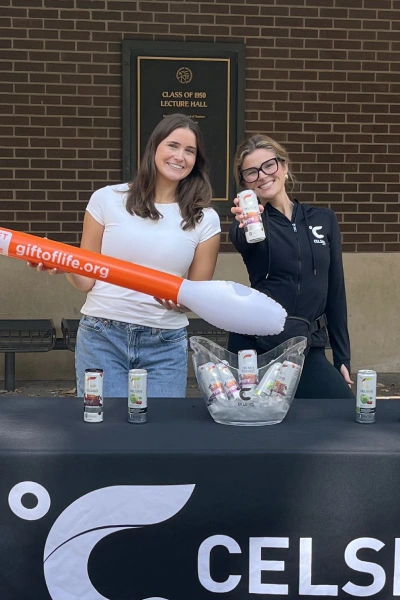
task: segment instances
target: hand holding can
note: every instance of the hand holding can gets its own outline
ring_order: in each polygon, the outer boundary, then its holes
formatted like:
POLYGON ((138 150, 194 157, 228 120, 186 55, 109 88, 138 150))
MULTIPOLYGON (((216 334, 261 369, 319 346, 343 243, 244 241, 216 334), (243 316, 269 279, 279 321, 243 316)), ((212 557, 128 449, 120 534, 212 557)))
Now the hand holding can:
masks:
POLYGON ((250 190, 244 190, 238 194, 239 204, 243 211, 243 223, 245 230, 246 239, 248 243, 256 243, 264 240, 266 236, 259 207, 258 199, 254 191, 250 190))

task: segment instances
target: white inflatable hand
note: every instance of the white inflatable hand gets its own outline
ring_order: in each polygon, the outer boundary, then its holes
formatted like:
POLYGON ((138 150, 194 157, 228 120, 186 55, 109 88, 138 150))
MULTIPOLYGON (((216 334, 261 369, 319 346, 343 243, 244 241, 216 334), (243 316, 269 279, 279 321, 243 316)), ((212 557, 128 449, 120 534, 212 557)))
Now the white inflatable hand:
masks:
POLYGON ((279 333, 283 330, 287 314, 283 307, 268 296, 249 287, 234 282, 220 281, 197 281, 183 280, 178 296, 178 303, 188 307, 200 317, 217 327, 225 330, 247 335, 274 335, 279 333))

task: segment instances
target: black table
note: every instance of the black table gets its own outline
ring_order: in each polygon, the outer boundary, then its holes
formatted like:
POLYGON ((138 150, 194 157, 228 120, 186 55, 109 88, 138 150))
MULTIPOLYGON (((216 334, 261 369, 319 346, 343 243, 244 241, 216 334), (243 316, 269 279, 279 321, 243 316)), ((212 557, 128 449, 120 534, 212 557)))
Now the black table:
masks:
POLYGON ((132 425, 126 421, 126 401, 106 398, 104 423, 84 424, 82 399, 1 397, 0 402, 0 586, 1 600, 102 600, 141 600, 148 599, 189 600, 278 598, 357 597, 393 598, 400 595, 400 402, 379 401, 375 425, 362 425, 355 423, 355 406, 347 401, 320 401, 296 400, 283 424, 259 427, 237 427, 214 424, 201 399, 150 400, 148 424, 132 425))

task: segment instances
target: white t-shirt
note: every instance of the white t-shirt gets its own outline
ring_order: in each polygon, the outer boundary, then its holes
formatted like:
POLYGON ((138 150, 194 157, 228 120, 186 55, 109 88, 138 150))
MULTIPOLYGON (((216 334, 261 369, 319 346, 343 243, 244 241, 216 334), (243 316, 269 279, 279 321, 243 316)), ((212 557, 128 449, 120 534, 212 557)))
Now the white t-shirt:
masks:
MULTIPOLYGON (((192 230, 183 230, 181 226, 182 217, 177 203, 167 204, 156 204, 158 211, 164 216, 157 221, 129 214, 125 207, 128 183, 101 188, 92 194, 86 209, 97 222, 104 226, 101 253, 113 257, 182 277, 186 274, 192 262, 197 246, 221 231, 219 216, 213 208, 203 209, 204 217, 192 230)), ((151 296, 102 281, 96 280, 93 288, 88 294, 81 312, 86 315, 121 321, 151 327, 166 329, 178 329, 187 325, 188 321, 185 314, 165 309, 151 296)))

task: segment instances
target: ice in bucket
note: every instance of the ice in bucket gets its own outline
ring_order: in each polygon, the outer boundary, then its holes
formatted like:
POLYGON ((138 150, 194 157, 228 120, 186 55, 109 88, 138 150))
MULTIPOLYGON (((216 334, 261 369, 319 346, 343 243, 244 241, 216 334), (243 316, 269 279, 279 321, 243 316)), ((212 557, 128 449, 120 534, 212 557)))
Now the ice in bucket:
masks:
POLYGON ((295 395, 304 363, 304 352, 308 340, 304 337, 291 338, 274 349, 257 357, 258 377, 258 387, 248 386, 240 379, 239 360, 237 355, 231 353, 217 344, 204 337, 192 336, 189 341, 193 352, 193 365, 198 385, 212 418, 218 423, 236 425, 265 425, 281 423, 288 412, 295 395))

